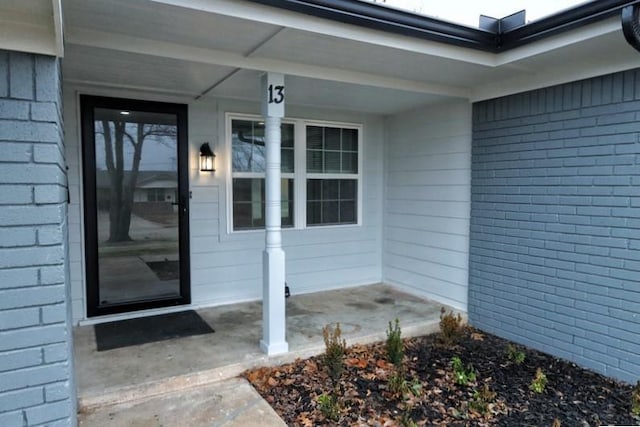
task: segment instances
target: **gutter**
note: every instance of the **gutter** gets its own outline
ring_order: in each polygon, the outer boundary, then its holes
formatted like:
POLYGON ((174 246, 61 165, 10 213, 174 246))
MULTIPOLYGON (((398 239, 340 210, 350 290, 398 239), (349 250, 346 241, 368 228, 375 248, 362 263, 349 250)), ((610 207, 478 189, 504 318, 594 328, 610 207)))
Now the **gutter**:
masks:
POLYGON ((614 16, 627 6, 637 5, 640 0, 593 0, 589 2, 539 20, 504 31, 494 32, 453 23, 358 0, 249 0, 253 2, 354 25, 432 41, 494 53, 502 52, 582 26, 614 16))

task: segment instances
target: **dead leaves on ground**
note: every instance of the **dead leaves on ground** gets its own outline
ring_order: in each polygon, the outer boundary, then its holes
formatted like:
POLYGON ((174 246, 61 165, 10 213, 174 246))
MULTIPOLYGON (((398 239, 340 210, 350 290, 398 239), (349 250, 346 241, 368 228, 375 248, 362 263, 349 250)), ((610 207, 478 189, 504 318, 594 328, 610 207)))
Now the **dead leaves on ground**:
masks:
POLYGON ((611 413, 610 424, 624 424, 625 418, 616 413, 625 412, 620 406, 620 386, 603 378, 594 384, 594 374, 584 375, 578 367, 558 364, 557 360, 541 353, 529 351, 526 364, 514 370, 511 365, 502 363, 504 356, 499 348, 507 346, 505 341, 471 328, 467 328, 461 341, 449 348, 441 345, 435 336, 405 339, 404 379, 407 383, 404 392, 393 394, 389 389, 389 380, 396 371, 395 366, 387 361, 383 343, 348 347, 344 360, 345 370, 338 383, 333 384, 322 363, 322 356, 301 360, 278 367, 252 369, 243 374, 285 421, 289 425, 306 427, 327 425, 386 426, 414 425, 419 426, 471 426, 550 425, 556 417, 571 420, 579 416, 586 420, 584 404, 571 403, 589 401, 593 407, 595 399, 599 406, 590 409, 604 421, 603 413, 611 413), (551 392, 543 396, 533 396, 528 392, 529 374, 527 369, 535 371, 536 363, 550 372, 555 369, 562 373, 556 384, 550 383, 551 392), (451 357, 459 355, 465 363, 471 363, 478 371, 478 379, 464 386, 456 384, 450 365, 451 357), (337 423, 325 419, 318 406, 318 396, 335 391, 339 397, 340 418, 337 423), (586 378, 584 387, 565 387, 566 383, 576 380, 581 374, 586 378), (578 399, 573 394, 592 393, 578 399), (597 392, 597 399, 590 395, 597 392))

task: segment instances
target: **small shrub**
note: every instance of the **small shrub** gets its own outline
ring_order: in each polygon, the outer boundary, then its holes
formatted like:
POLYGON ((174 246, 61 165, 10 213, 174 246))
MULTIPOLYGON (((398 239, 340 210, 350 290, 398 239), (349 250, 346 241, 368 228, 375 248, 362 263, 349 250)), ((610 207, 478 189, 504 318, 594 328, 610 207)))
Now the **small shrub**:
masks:
POLYGON ((440 337, 442 342, 446 345, 451 345, 457 342, 462 334, 462 319, 460 314, 455 315, 451 312, 447 313, 444 307, 441 308, 440 323, 439 322, 440 330, 440 337))
POLYGON ((401 336, 401 330, 399 325, 399 321, 396 317, 394 327, 392 327, 392 322, 389 322, 387 333, 386 348, 388 360, 392 363, 398 368, 401 364, 403 359, 404 351, 404 345, 401 336))
POLYGON ((404 371, 403 369, 395 369, 393 373, 389 376, 388 381, 388 390, 395 395, 403 395, 406 388, 406 383, 404 371))
POLYGON ((490 411, 490 404, 494 402, 496 397, 496 393, 491 390, 487 384, 484 384, 483 389, 474 391, 473 396, 469 403, 469 407, 479 413, 483 415, 487 415, 490 411))
POLYGON ((470 364, 465 368, 461 360, 458 356, 454 356, 451 360, 451 362, 454 374, 455 382, 460 385, 465 385, 476 380, 476 374, 475 370, 471 364, 470 364))
POLYGON ((534 377, 529 387, 533 392, 538 394, 543 393, 546 387, 547 383, 547 378, 541 368, 538 368, 534 377))
POLYGON ((633 387, 631 398, 631 411, 634 416, 638 418, 640 418, 640 382, 639 380, 634 388, 633 387))
POLYGON ((418 427, 418 426, 415 421, 411 418, 411 415, 409 411, 405 410, 402 414, 400 418, 399 422, 402 427, 418 427))
POLYGON ((346 348, 346 341, 341 338, 341 332, 340 325, 338 322, 334 328, 327 324, 323 329, 323 336, 325 344, 325 350, 324 361, 331 379, 335 382, 340 378, 344 368, 344 359, 346 348))
POLYGON ((337 397, 335 394, 331 394, 323 393, 322 395, 318 396, 317 400, 318 404, 318 408, 325 418, 332 421, 338 421, 340 414, 340 410, 337 397))
POLYGON ((523 363, 525 359, 525 353, 512 344, 507 345, 507 355, 508 361, 509 361, 517 365, 519 365, 523 363))
POLYGON ((419 380, 414 378, 411 382, 407 381, 405 372, 403 368, 396 368, 393 373, 389 377, 387 386, 389 391, 395 395, 404 396, 411 394, 418 397, 422 391, 422 385, 419 380))

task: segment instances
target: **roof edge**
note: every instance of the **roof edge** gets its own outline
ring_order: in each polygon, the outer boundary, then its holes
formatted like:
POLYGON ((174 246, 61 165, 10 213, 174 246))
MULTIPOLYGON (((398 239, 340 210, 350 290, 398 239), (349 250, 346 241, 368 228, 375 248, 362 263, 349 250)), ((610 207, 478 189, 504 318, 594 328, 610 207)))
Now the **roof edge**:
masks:
POLYGON ((441 42, 453 45, 491 52, 495 50, 495 34, 491 32, 412 13, 358 0, 249 0, 255 3, 276 7, 292 11, 354 25, 422 39, 441 42))
POLYGON ((250 0, 252 2, 364 27, 427 40, 494 53, 502 52, 518 47, 614 16, 627 6, 639 4, 640 0, 603 0, 591 1, 504 32, 493 32, 437 19, 358 0, 250 0))

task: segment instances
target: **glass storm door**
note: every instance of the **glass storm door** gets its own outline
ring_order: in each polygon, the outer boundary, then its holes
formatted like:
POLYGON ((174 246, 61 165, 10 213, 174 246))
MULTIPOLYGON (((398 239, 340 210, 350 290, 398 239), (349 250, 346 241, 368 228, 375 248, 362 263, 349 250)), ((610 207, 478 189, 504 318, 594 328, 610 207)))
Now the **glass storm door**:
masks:
POLYGON ((82 114, 84 186, 85 251, 87 279, 87 312, 90 316, 190 303, 188 243, 187 107, 183 105, 98 97, 81 96, 82 114))

